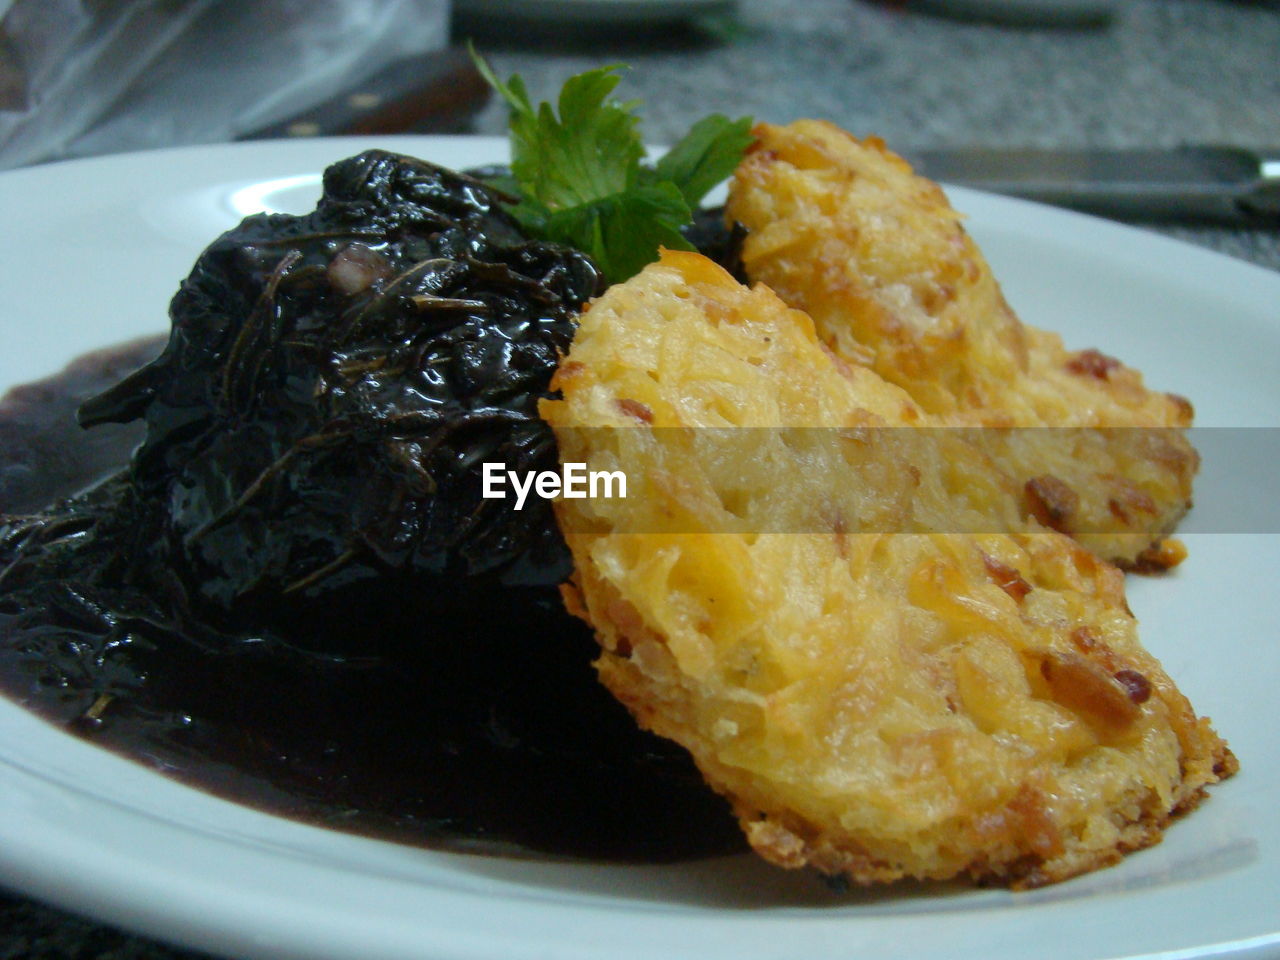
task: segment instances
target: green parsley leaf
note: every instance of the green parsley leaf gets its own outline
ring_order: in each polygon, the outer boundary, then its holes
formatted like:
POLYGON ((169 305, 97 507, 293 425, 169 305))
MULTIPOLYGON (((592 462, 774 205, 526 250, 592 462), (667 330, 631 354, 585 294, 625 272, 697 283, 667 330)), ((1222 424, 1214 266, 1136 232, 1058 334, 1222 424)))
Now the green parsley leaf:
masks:
POLYGON ((669 182, 638 185, 625 192, 612 195, 594 203, 571 208, 554 213, 545 222, 542 233, 547 239, 574 246, 589 253, 608 279, 616 282, 634 275, 655 259, 659 246, 675 249, 692 249, 679 230, 691 220, 690 211, 678 189, 669 182))
POLYGON ((708 191, 733 171, 750 142, 750 117, 732 121, 717 114, 699 121, 679 143, 654 166, 643 166, 645 152, 635 113, 637 102, 619 102, 610 98, 620 80, 621 65, 611 65, 573 76, 565 82, 555 107, 545 102, 534 108, 522 79, 516 74, 503 84, 473 48, 471 53, 482 75, 510 106, 511 179, 502 185, 520 199, 510 211, 531 234, 581 249, 594 259, 610 283, 625 280, 656 259, 658 248, 692 249, 679 230, 692 221, 693 210, 708 191))
POLYGON ((670 181, 677 186, 691 208, 696 207, 707 193, 734 171, 752 141, 751 133, 752 121, 749 116, 733 120, 719 114, 713 114, 698 121, 681 140, 656 162, 653 172, 658 179, 670 181))

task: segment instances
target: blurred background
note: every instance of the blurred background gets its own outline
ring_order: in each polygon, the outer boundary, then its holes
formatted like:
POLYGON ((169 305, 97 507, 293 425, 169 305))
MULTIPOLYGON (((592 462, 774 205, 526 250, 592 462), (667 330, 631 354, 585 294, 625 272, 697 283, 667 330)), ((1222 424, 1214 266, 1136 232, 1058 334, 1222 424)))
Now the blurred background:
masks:
MULTIPOLYGON (((673 140, 708 111, 783 123, 801 116, 824 117, 859 135, 877 134, 902 153, 982 162, 981 150, 1069 150, 1077 173, 1107 167, 1088 151, 1144 150, 1146 160, 1119 157, 1119 173, 1135 181, 1203 177, 1256 197, 1250 208, 1228 201, 1211 211, 1129 208, 1112 214, 1223 253, 1280 270, 1280 6, 1273 0, 508 0, 177 0, 0 0, 0 169, 129 150, 267 138, 394 132, 504 134, 507 114, 482 83, 462 45, 471 38, 501 77, 520 72, 535 99, 551 99, 569 74, 611 62, 631 65, 618 94, 640 100, 646 138, 654 143, 673 140), (1164 163, 1199 144, 1241 149, 1226 164, 1164 163)), ((27 958, 154 960, 193 956, 0 893, 0 960, 27 958)))
POLYGON ((875 133, 938 179, 1015 192, 1048 167, 1050 180, 1031 195, 1076 203, 1097 174, 1128 181, 1129 192, 1217 195, 1253 193, 1265 214, 1241 217, 1237 203, 1101 205, 1106 214, 1153 222, 1160 230, 1280 269, 1280 4, 1273 0, 448 0, 0 0, 0 168, 128 150, 262 138, 397 132, 502 134, 507 122, 462 48, 471 39, 502 76, 519 71, 536 99, 553 97, 568 74, 616 61, 632 67, 619 94, 643 100, 644 133, 654 144, 672 140, 708 111, 782 122, 802 116, 824 117, 860 135, 875 133), (1020 186, 991 156, 949 153, 975 150, 1072 150, 1069 157, 1021 155, 1020 186), (1229 146, 1248 154, 1151 154, 1202 145, 1229 146), (1144 157, 1105 155, 1109 150, 1146 150, 1144 157))

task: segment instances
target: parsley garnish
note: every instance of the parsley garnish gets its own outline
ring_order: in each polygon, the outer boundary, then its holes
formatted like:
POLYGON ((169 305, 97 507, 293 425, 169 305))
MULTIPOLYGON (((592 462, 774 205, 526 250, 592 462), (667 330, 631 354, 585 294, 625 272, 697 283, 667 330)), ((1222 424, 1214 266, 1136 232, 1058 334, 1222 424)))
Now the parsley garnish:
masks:
POLYGON ((637 101, 621 102, 611 99, 622 67, 616 64, 576 75, 564 82, 556 108, 544 101, 535 110, 522 79, 515 74, 504 84, 473 50, 479 71, 510 106, 511 180, 502 184, 519 198, 511 212, 532 235, 578 248, 591 256, 611 283, 625 280, 656 259, 658 248, 693 249, 680 233, 707 192, 732 173, 751 141, 751 117, 732 120, 716 113, 697 122, 671 150, 652 165, 644 163, 646 154, 635 113, 637 101))

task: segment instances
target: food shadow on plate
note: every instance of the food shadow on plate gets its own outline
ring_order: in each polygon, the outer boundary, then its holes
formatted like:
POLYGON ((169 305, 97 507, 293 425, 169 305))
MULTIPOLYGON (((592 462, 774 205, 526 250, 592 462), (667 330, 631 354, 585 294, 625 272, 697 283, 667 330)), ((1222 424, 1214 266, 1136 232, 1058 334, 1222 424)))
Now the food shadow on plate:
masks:
POLYGON ((507 860, 479 857, 451 858, 450 869, 498 882, 592 898, 608 897, 637 902, 726 910, 801 909, 820 911, 847 910, 862 916, 943 913, 1085 900, 1203 881, 1208 877, 1236 873, 1259 860, 1258 842, 1223 822, 1218 830, 1193 846, 1171 844, 1140 852, 1111 869, 1030 891, 1014 892, 1001 888, 977 889, 963 882, 909 882, 869 887, 834 887, 814 872, 780 870, 747 853, 666 865, 614 865, 507 860))
MULTIPOLYGON (((596 650, 586 627, 563 611, 552 587, 497 591, 478 605, 470 588, 434 598, 383 604, 374 630, 385 636, 420 637, 421 644, 395 644, 394 655, 350 658, 309 655, 256 634, 211 645, 157 620, 144 624, 147 640, 122 657, 102 650, 103 636, 94 624, 59 620, 55 631, 23 627, 28 613, 8 595, 0 606, 0 691, 58 727, 219 796, 300 821, 414 845, 526 857, 568 857, 611 862, 666 862, 742 849, 744 843, 724 803, 706 788, 689 759, 676 747, 640 730, 595 679, 589 664, 596 650), (82 642, 60 643, 70 630, 82 642), (116 691, 104 704, 103 688, 116 691)), ((81 430, 75 422, 79 405, 158 353, 160 340, 149 339, 87 354, 50 379, 14 388, 0 402, 0 512, 19 522, 48 503, 92 488, 124 467, 141 436, 136 424, 81 430)), ((66 606, 51 583, 33 586, 54 613, 66 606)), ((79 508, 93 522, 92 498, 79 508)), ((352 615, 352 631, 370 629, 352 615)))

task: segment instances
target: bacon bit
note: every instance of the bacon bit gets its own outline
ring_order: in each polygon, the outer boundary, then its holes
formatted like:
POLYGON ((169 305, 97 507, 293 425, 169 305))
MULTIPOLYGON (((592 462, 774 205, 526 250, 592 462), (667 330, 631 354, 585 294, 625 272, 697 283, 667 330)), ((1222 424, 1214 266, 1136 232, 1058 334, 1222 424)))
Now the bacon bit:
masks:
POLYGON ((1082 625, 1071 632, 1070 637, 1073 643, 1082 653, 1089 654, 1098 648, 1101 644, 1101 639, 1094 628, 1082 625))
POLYGON ((1120 361, 1112 357, 1106 355, 1095 349, 1086 349, 1078 353, 1066 362, 1066 369, 1073 374, 1091 376, 1100 380, 1109 380, 1110 371, 1121 366, 1120 361))
POLYGON ((1076 713, 1096 727, 1115 732, 1121 732, 1133 724, 1141 714, 1131 697, 1128 688, 1098 664, 1077 654, 1050 652, 1041 660, 1040 671, 1055 701, 1076 713))
POLYGON ((1106 670, 1113 673, 1128 668, 1128 661, 1117 655, 1102 639, 1097 629, 1089 626, 1081 626, 1072 631, 1070 637, 1074 645, 1086 658, 1099 664, 1106 670))
POLYGON ((1130 669, 1119 670, 1114 675, 1115 679, 1125 688, 1131 701, 1136 704, 1142 704, 1150 697, 1152 688, 1149 680, 1140 672, 1130 669))
POLYGON ((1073 489, 1057 477, 1047 474, 1027 480, 1024 489, 1030 513, 1040 522, 1046 526, 1059 532, 1065 531, 1079 504, 1079 497, 1073 489))
POLYGON ((625 414, 650 425, 653 421, 653 413, 647 405, 639 401, 628 398, 620 398, 615 401, 618 408, 625 414))
POLYGON ((585 365, 581 361, 573 360, 561 364, 556 373, 560 379, 565 380, 575 377, 585 369, 585 365))
POLYGON ((1158 511, 1152 497, 1131 481, 1124 477, 1110 474, 1103 474, 1101 479, 1115 488, 1117 497, 1115 501, 1115 507, 1111 507, 1113 514, 1118 510, 1124 515, 1122 519, 1127 521, 1131 510, 1154 516, 1158 511))
MULTIPOLYGON (((1099 588, 1111 586, 1107 581, 1111 578, 1108 571, 1113 569, 1109 563, 1105 565, 1094 553, 1073 540, 1070 544, 1064 544, 1069 553, 1073 565, 1080 574, 1086 578, 1102 577, 1099 588)), ((1116 586, 1123 595, 1123 574, 1118 570, 1114 570, 1116 577, 1116 586)))
POLYGON ((1158 574, 1166 572, 1184 561, 1188 554, 1185 544, 1175 538, 1165 538, 1142 551, 1135 559, 1130 569, 1137 573, 1148 574, 1158 574))
POLYGON ((1022 578, 1018 571, 1004 564, 995 558, 983 553, 983 561, 988 573, 996 584, 1017 602, 1021 602, 1032 590, 1031 586, 1022 578))
POLYGON ((1131 520, 1128 514, 1120 503, 1113 498, 1108 500, 1108 508, 1111 514, 1124 525, 1129 525, 1131 520))

